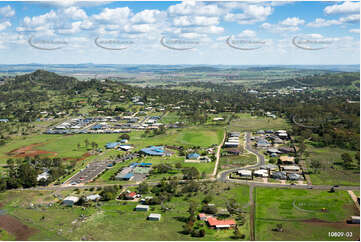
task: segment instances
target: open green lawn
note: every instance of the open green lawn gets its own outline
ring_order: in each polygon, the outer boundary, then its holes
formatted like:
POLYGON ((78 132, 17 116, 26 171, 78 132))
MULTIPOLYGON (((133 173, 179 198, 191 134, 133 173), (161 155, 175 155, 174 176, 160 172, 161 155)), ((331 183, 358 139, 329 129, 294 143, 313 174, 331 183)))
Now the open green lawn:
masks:
POLYGON ((281 118, 274 119, 272 118, 267 117, 251 116, 251 114, 247 113, 243 113, 241 114, 236 114, 237 117, 233 119, 228 127, 229 130, 234 131, 254 131, 262 129, 265 130, 273 129, 274 130, 283 129, 287 129, 286 130, 290 128, 290 124, 285 120, 281 118))
POLYGON ((237 156, 238 155, 222 156, 220 159, 220 166, 221 170, 232 169, 232 168, 241 167, 254 164, 257 162, 257 159, 255 155, 254 154, 246 153, 245 154, 241 154, 237 156))
POLYGON ((354 240, 359 237, 359 225, 349 225, 345 223, 349 217, 358 213, 354 206, 350 197, 345 191, 337 191, 333 194, 326 191, 313 190, 293 189, 265 188, 256 188, 256 215, 255 219, 256 231, 256 240, 329 240, 333 239, 328 236, 328 232, 337 231, 346 231, 354 233, 352 238, 332 238, 335 240, 354 240), (277 224, 281 224, 286 232, 276 232, 272 231, 277 224))
MULTIPOLYGON (((27 209, 29 203, 38 204, 41 197, 52 197, 52 192, 47 191, 41 192, 26 191, 20 192, 9 191, 0 195, 0 202, 4 203, 3 209, 6 209, 8 213, 15 216, 24 223, 33 228, 37 228, 39 231, 30 237, 31 240, 42 240, 46 239, 53 240, 79 240, 83 239, 90 240, 202 240, 206 241, 223 240, 230 240, 234 230, 228 230, 220 231, 208 229, 203 221, 196 222, 206 230, 206 236, 202 238, 195 238, 182 233, 184 223, 183 219, 188 216, 187 210, 189 206, 189 198, 183 197, 173 197, 171 201, 164 204, 167 207, 171 207, 171 209, 165 212, 160 211, 160 205, 152 205, 152 211, 146 212, 133 211, 137 202, 125 202, 115 201, 103 202, 99 208, 91 207, 84 210, 79 207, 68 208, 64 208, 60 204, 53 207, 42 207, 38 209, 27 209), (146 218, 151 213, 162 213, 161 221, 147 221, 146 218), (86 217, 85 222, 78 222, 81 215, 86 217)), ((222 195, 216 195, 212 201, 218 207, 226 207, 227 198, 233 198, 239 203, 245 212, 245 224, 239 227, 241 233, 246 235, 246 240, 249 240, 249 223, 248 210, 249 192, 247 186, 228 185, 222 184, 212 183, 207 185, 214 193, 222 195)), ((203 192, 193 193, 193 195, 190 199, 200 203, 205 196, 203 192)), ((57 201, 53 199, 48 201, 49 202, 57 201)))
POLYGON ((203 126, 199 127, 191 127, 180 129, 170 129, 166 131, 166 134, 159 135, 148 137, 141 136, 145 133, 142 131, 138 131, 130 133, 130 143, 136 146, 136 148, 143 148, 147 146, 154 145, 169 145, 192 146, 208 147, 214 144, 218 144, 222 141, 224 132, 224 128, 214 127, 210 127, 203 126))
POLYGON ((85 144, 86 138, 89 142, 89 144, 96 141, 100 148, 104 148, 104 145, 109 142, 114 142, 119 136, 119 134, 87 134, 65 135, 50 135, 43 134, 39 135, 20 137, 13 140, 9 143, 5 145, 0 147, 0 163, 6 163, 7 158, 13 158, 8 153, 16 149, 17 149, 34 144, 41 144, 33 148, 33 150, 43 150, 57 153, 56 154, 56 157, 69 158, 73 158, 80 157, 90 149, 91 149, 91 145, 88 146, 88 150, 85 144), (78 150, 77 144, 81 144, 78 150))
POLYGON ((309 157, 306 158, 306 163, 309 167, 312 160, 316 160, 320 162, 322 167, 319 169, 319 173, 314 174, 310 174, 311 180, 313 184, 319 184, 336 185, 334 184, 343 185, 359 185, 360 177, 359 169, 345 169, 341 166, 342 162, 341 155, 343 153, 350 153, 353 158, 355 153, 344 149, 333 147, 316 148, 308 144, 307 149, 309 153, 309 157))

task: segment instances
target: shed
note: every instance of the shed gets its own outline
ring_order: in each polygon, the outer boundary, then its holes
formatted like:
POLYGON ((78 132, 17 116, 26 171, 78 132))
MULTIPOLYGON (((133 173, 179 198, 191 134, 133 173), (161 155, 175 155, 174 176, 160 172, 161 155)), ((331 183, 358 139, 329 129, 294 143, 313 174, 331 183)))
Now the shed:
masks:
POLYGON ((351 223, 354 224, 360 224, 360 216, 351 216, 351 223))
POLYGON ((148 216, 148 220, 153 221, 160 221, 161 217, 161 214, 158 214, 152 213, 148 216))
POLYGON ((65 198, 62 203, 67 206, 72 206, 79 201, 79 197, 71 196, 69 196, 65 198))
POLYGON ((102 198, 101 197, 99 194, 93 194, 95 195, 90 195, 86 197, 86 200, 89 201, 89 200, 92 201, 96 201, 102 198))
POLYGON ((149 205, 137 205, 135 209, 135 211, 149 211, 149 205))

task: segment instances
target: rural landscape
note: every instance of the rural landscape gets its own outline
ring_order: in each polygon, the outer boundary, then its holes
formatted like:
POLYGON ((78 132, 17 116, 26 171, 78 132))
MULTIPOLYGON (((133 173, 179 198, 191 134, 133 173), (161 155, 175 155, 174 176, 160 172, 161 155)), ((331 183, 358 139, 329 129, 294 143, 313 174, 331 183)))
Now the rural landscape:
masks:
MULTIPOLYGON (((173 37, 178 41, 166 42, 163 37, 156 43, 170 51, 166 56, 168 64, 160 63, 138 64, 137 57, 122 57, 127 64, 96 64, 97 60, 128 51, 128 46, 100 46, 115 43, 115 39, 102 42, 98 36, 94 42, 98 52, 92 60, 93 50, 82 54, 73 48, 73 56, 62 59, 62 48, 53 46, 64 42, 50 41, 36 42, 36 35, 27 36, 21 35, 30 51, 13 52, 19 58, 16 65, 0 39, 0 52, 7 56, 0 65, 0 241, 7 241, 192 241, 360 241, 360 64, 329 64, 321 52, 322 64, 293 64, 285 62, 278 64, 231 63, 217 64, 191 64, 182 59, 192 47, 168 46, 172 43, 184 44, 186 37, 173 37), (89 63, 73 64, 81 54, 89 63), (172 63, 171 58, 180 58, 183 64, 172 63), (28 60, 28 53, 35 54, 28 60)), ((144 33, 136 27, 155 24, 154 18, 173 18, 173 25, 187 26, 189 20, 200 30, 216 19, 210 15, 221 12, 217 19, 226 14, 225 10, 234 11, 241 9, 244 13, 228 13, 228 19, 235 18, 242 27, 245 20, 251 26, 262 21, 250 13, 255 8, 271 9, 269 15, 278 8, 300 3, 247 3, 165 2, 159 5, 157 10, 140 10, 137 2, 84 3, 14 3, 0 2, 0 36, 7 36, 3 29, 12 28, 12 18, 22 10, 39 6, 39 11, 55 9, 38 16, 25 17, 22 25, 11 31, 24 32, 44 31, 37 23, 53 32, 48 37, 66 30, 75 35, 78 26, 91 32, 92 25, 99 24, 103 31, 113 32, 117 27, 106 22, 126 14, 130 19, 124 30, 127 34, 144 33), (59 14, 77 21, 69 25, 71 29, 61 29, 59 14), (198 7, 199 16, 193 16, 193 9, 198 7), (90 16, 96 10, 102 11, 98 15, 90 16)), ((359 12, 359 2, 321 3, 306 3, 315 6, 328 15, 359 12)), ((318 49, 307 50, 310 46, 300 48, 293 38, 294 48, 314 60, 318 49)), ((341 16, 337 25, 359 28, 359 22, 346 20, 355 15, 341 16)), ((288 24, 296 19, 291 17, 284 23, 278 23, 281 28, 300 25, 288 24)), ((225 46, 234 49, 234 45, 227 38, 225 46)), ((148 8, 155 7, 157 3, 149 2, 148 8)), ((149 53, 143 53, 146 61, 149 53)))

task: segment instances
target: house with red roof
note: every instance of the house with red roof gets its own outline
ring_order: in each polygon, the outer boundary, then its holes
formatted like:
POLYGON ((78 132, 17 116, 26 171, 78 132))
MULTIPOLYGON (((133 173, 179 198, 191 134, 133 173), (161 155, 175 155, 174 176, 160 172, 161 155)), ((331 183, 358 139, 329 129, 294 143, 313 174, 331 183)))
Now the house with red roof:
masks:
POLYGON ((236 224, 235 220, 231 219, 225 220, 219 220, 216 218, 212 217, 208 217, 207 222, 209 227, 217 229, 228 229, 236 226, 236 224))
POLYGON ((127 194, 126 193, 126 197, 125 195, 126 199, 131 200, 135 199, 137 195, 137 193, 135 192, 131 192, 127 194))

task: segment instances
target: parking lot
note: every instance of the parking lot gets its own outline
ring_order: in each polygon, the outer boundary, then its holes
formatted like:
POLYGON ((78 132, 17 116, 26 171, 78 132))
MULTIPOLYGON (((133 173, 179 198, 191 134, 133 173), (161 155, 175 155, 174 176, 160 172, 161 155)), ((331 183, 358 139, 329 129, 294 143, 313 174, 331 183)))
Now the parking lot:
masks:
MULTIPOLYGON (((108 166, 114 164, 112 163, 117 163, 122 162, 133 159, 137 157, 138 157, 138 153, 129 153, 131 154, 127 154, 116 160, 99 161, 95 161, 89 164, 85 168, 81 170, 76 174, 65 182, 64 181, 64 185, 76 185, 93 181, 96 177, 108 168, 108 166)), ((139 179, 143 179, 141 178, 139 177, 139 179)))

